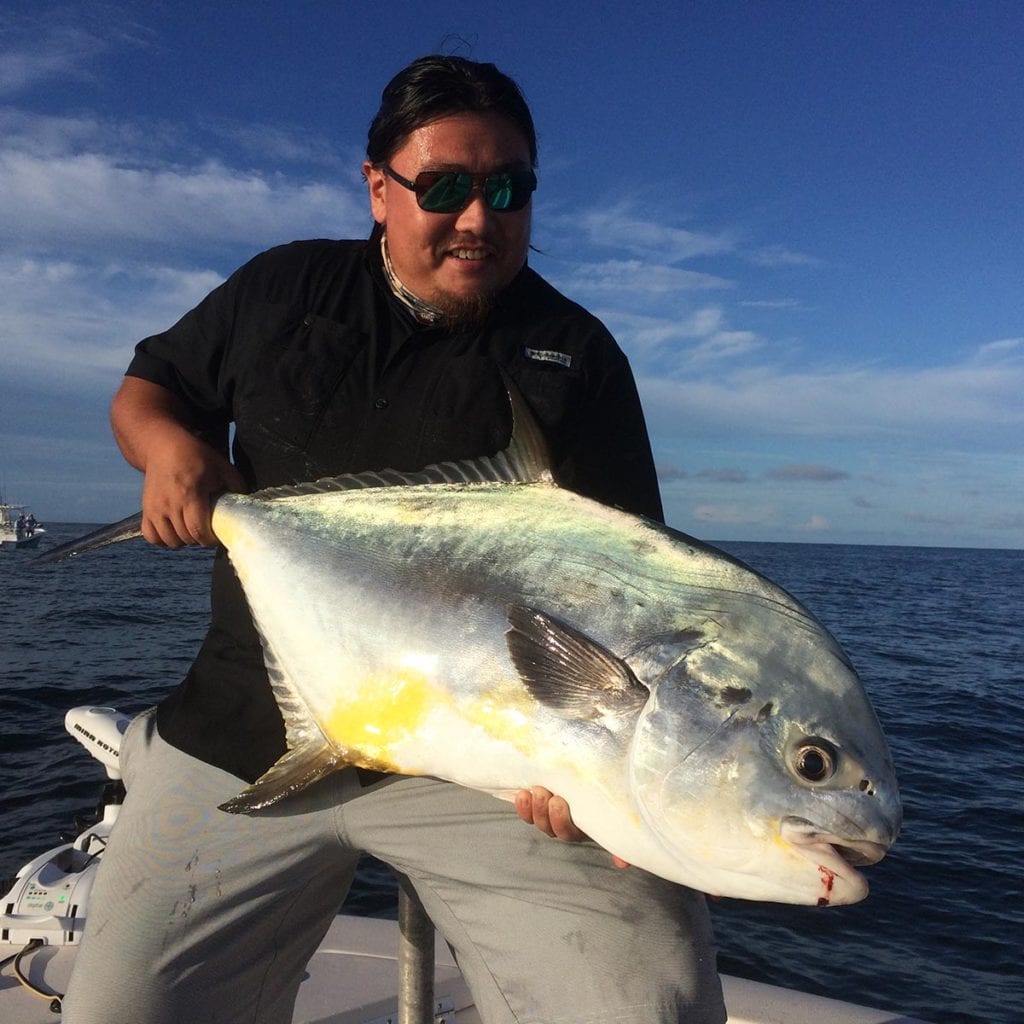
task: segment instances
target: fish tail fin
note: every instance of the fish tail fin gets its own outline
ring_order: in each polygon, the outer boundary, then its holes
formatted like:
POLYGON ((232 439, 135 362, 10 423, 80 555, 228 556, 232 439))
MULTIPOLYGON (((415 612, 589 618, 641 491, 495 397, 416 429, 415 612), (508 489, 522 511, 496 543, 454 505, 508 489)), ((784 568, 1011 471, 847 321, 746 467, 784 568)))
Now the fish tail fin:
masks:
POLYGON ((141 536, 142 511, 112 524, 103 527, 79 538, 58 546, 35 558, 29 564, 36 568, 63 561, 87 552, 141 536))
POLYGON ((230 813, 252 814, 276 803, 332 772, 346 763, 338 752, 321 740, 317 742, 311 741, 286 753, 272 767, 238 795, 220 805, 220 809, 230 813))

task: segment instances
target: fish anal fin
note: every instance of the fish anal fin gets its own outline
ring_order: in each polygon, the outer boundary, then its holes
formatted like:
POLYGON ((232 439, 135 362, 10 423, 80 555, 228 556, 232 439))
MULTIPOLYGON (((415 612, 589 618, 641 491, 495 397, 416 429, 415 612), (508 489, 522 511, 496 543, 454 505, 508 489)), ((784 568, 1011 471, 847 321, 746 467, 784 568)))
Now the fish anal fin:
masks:
POLYGON ((220 809, 232 813, 244 813, 251 814, 277 803, 286 797, 300 790, 337 769, 351 763, 348 757, 320 740, 289 751, 251 785, 236 796, 220 805, 220 809))
POLYGON ((536 609, 513 605, 507 611, 509 627, 505 635, 509 654, 525 686, 537 701, 567 718, 596 721, 609 715, 620 716, 637 713, 647 700, 649 692, 623 661, 578 630, 536 609))

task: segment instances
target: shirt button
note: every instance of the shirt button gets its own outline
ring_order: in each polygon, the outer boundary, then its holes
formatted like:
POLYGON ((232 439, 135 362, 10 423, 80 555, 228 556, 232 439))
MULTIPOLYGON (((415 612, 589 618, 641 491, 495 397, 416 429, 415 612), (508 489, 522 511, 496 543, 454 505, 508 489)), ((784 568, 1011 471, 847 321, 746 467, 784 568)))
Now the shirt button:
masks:
POLYGON ((389 404, 387 399, 382 397, 378 397, 374 403, 374 407, 379 410, 385 409, 389 404))

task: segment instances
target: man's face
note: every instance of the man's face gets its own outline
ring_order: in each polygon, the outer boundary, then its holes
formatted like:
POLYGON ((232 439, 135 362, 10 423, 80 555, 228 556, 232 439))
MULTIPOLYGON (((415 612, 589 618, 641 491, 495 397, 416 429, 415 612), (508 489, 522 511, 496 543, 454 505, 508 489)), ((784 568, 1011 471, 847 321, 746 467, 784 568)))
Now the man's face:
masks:
MULTIPOLYGON (((511 282, 526 260, 530 229, 531 204, 516 212, 492 212, 479 190, 475 190, 466 209, 448 215, 420 210, 415 194, 367 162, 363 168, 368 184, 374 220, 386 226, 387 247, 394 271, 403 284, 420 298, 448 310, 493 296, 511 282)), ((388 162, 396 173, 412 181, 421 171, 456 170, 476 175, 505 170, 531 168, 528 140, 512 122, 497 113, 466 113, 450 115, 416 129, 388 162)))

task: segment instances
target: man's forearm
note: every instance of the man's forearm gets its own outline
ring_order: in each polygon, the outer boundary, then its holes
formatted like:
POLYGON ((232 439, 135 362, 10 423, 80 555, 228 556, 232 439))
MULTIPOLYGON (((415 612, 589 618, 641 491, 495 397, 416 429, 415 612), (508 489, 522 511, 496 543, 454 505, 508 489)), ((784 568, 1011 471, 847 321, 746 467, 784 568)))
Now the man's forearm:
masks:
POLYGON ((176 395, 161 386, 137 377, 126 376, 111 403, 110 418, 115 439, 125 459, 135 468, 145 472, 150 447, 169 435, 173 437, 176 433, 191 434, 188 423, 190 418, 186 407, 176 395))

